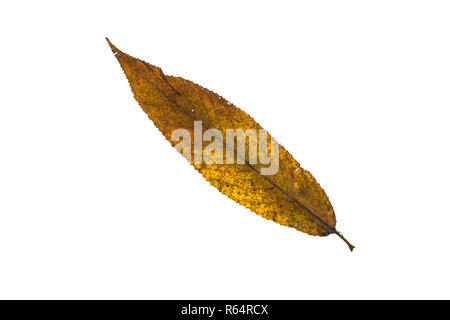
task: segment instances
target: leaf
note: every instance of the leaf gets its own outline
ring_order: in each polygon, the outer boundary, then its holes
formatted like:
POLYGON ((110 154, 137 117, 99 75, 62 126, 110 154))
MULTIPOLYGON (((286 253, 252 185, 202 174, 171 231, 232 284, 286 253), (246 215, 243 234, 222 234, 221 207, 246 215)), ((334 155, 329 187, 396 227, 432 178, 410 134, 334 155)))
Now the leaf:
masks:
MULTIPOLYGON (((250 154, 250 141, 261 143, 261 136, 248 138, 249 143, 245 145, 245 155, 240 157, 237 152, 237 143, 230 147, 225 138, 228 129, 241 129, 245 131, 249 129, 263 130, 261 126, 247 114, 220 96, 190 81, 177 77, 165 75, 160 68, 135 58, 119 50, 107 39, 108 43, 120 64, 128 80, 135 98, 145 112, 169 142, 181 152, 186 150, 179 149, 178 141, 173 141, 172 135, 176 129, 185 129, 193 139, 187 141, 191 151, 184 154, 209 183, 233 200, 265 218, 286 226, 291 227, 311 235, 326 236, 330 234, 336 234, 345 241, 352 251, 354 247, 336 230, 336 220, 333 208, 325 192, 310 173, 302 168, 298 162, 280 145, 278 150, 279 160, 279 168, 275 174, 267 175, 262 174, 268 163, 259 160, 263 152, 274 156, 275 146, 271 144, 257 151, 258 161, 250 163, 245 156, 250 154), (196 123, 201 122, 200 140, 207 129, 217 129, 222 135, 222 139, 217 135, 209 138, 217 145, 224 146, 225 153, 233 154, 233 159, 242 162, 230 164, 210 163, 224 155, 216 154, 217 149, 211 149, 210 157, 206 156, 208 144, 202 143, 201 147, 195 145, 196 123), (196 162, 200 157, 205 156, 205 161, 196 162)), ((275 141, 269 134, 266 141, 275 141)))

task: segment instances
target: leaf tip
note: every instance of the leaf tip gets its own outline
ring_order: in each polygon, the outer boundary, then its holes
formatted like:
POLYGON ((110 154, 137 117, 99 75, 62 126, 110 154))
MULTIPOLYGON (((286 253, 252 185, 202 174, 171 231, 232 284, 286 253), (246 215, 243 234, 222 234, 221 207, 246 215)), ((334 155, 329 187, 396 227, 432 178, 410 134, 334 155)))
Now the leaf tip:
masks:
POLYGON ((109 39, 108 37, 105 37, 106 40, 111 49, 114 54, 117 54, 120 50, 115 47, 109 39))

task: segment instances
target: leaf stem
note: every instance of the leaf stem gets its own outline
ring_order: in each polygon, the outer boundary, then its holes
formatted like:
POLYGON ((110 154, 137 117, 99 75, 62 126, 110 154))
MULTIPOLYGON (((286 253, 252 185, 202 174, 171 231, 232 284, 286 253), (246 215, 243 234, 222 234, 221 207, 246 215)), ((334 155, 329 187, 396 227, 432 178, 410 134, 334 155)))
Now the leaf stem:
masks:
POLYGON ((334 233, 345 242, 348 246, 351 252, 352 251, 355 247, 342 235, 339 231, 335 230, 334 229, 334 233))

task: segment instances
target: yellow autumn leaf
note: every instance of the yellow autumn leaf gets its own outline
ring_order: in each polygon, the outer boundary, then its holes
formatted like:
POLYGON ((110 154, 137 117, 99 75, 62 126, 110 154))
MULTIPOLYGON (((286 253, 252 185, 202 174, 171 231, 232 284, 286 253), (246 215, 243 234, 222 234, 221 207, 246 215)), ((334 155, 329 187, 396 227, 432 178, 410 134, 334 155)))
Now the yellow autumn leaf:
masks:
POLYGON ((133 57, 119 50, 107 39, 128 80, 135 98, 144 111, 170 143, 180 151, 212 186, 233 200, 265 218, 311 235, 324 236, 335 234, 345 241, 351 251, 354 247, 336 230, 336 220, 333 208, 325 192, 311 174, 302 168, 298 162, 250 116, 217 94, 183 78, 165 75, 160 68, 133 57))

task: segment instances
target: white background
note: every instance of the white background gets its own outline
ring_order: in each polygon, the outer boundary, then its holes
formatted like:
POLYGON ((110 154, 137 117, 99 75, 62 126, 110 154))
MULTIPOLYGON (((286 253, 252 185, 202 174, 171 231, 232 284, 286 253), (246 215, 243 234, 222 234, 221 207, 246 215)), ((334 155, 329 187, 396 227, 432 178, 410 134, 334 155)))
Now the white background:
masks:
POLYGON ((450 298, 449 171, 450 5, 449 1, 354 1, 252 1, 151 1, 3 2, 0 6, 0 153, 0 298, 135 298, 139 299, 178 298, 293 299, 336 298, 450 298), (328 194, 337 214, 338 228, 357 247, 352 254, 336 235, 323 238, 313 237, 259 217, 217 192, 169 145, 134 100, 123 72, 104 40, 105 35, 125 52, 163 68, 166 74, 182 76, 218 93, 253 116, 317 178, 328 194))

